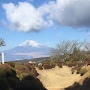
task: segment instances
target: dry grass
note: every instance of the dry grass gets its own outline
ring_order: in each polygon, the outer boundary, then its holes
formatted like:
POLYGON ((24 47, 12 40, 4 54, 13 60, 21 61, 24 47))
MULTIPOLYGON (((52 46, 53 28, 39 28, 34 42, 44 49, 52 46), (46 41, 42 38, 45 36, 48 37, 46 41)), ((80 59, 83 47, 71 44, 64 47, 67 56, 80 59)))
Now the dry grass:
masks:
POLYGON ((81 76, 80 75, 75 73, 73 74, 71 74, 71 68, 67 67, 68 66, 63 66, 63 68, 60 68, 56 66, 55 68, 47 70, 43 69, 45 70, 41 70, 37 69, 37 70, 40 75, 38 77, 45 87, 49 90, 65 90, 63 88, 70 86, 75 82, 78 82, 81 78, 81 76))

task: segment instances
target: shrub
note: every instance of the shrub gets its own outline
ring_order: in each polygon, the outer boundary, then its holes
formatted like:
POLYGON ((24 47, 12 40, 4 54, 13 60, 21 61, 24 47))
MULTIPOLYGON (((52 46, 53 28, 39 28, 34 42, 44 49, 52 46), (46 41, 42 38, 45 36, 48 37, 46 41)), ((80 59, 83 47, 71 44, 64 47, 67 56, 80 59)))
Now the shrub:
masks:
POLYGON ((7 71, 6 76, 7 77, 12 77, 10 76, 16 77, 16 71, 12 69, 9 71, 7 71))
POLYGON ((16 76, 16 72, 11 68, 13 67, 11 67, 7 64, 1 64, 0 67, 0 76, 6 77, 15 76, 16 76))
POLYGON ((30 71, 36 75, 34 76, 38 76, 39 75, 37 71, 34 69, 30 71))
POLYGON ((19 82, 19 78, 15 77, 10 77, 6 79, 10 88, 13 89, 17 86, 20 81, 19 82))
POLYGON ((84 63, 82 62, 80 62, 76 65, 79 67, 80 67, 84 66, 84 63))
POLYGON ((50 62, 43 62, 43 67, 45 64, 49 64, 50 66, 50 62))
POLYGON ((51 67, 54 68, 55 68, 56 64, 55 63, 51 63, 51 67))
POLYGON ((30 76, 28 76, 24 78, 20 83, 21 84, 17 84, 19 85, 13 90, 48 90, 45 88, 44 87, 40 81, 41 80, 35 79, 31 80, 32 77, 30 76))
POLYGON ((37 75, 38 76, 39 75, 35 69, 36 68, 31 68, 33 67, 29 64, 26 64, 22 65, 16 65, 15 67, 17 74, 20 79, 21 80, 28 75, 31 75, 35 77, 35 79, 37 75))
POLYGON ((87 72, 87 69, 86 68, 82 68, 79 73, 80 73, 81 77, 82 76, 87 72))
POLYGON ((38 67, 38 63, 37 62, 34 66, 34 67, 38 67))
POLYGON ((87 66, 90 65, 90 57, 87 61, 87 66))
POLYGON ((25 63, 24 66, 27 66, 30 70, 35 69, 34 66, 28 63, 25 63))
POLYGON ((27 66, 23 65, 16 65, 15 68, 17 75, 19 75, 24 72, 27 73, 29 73, 31 71, 27 66))
POLYGON ((35 72, 34 74, 32 71, 28 73, 24 72, 19 75, 20 80, 22 80, 26 77, 30 75, 31 76, 34 78, 36 78, 35 72))
POLYGON ((81 69, 81 67, 76 67, 77 72, 75 73, 79 74, 81 69))
POLYGON ((7 62, 5 63, 14 68, 15 67, 15 63, 11 62, 7 62))
POLYGON ((66 65, 69 67, 72 67, 77 65, 77 63, 72 61, 68 61, 67 63, 66 61, 66 65))
POLYGON ((36 78, 32 75, 29 75, 25 76, 22 80, 22 81, 27 80, 27 81, 36 80, 36 78))
POLYGON ((57 66, 61 68, 62 68, 62 62, 57 62, 57 66))
POLYGON ((30 74, 28 73, 21 73, 19 76, 20 80, 21 80, 30 74))
POLYGON ((52 68, 50 64, 45 64, 43 65, 44 69, 51 69, 52 68))
POLYGON ((29 75, 30 75, 36 79, 36 75, 32 72, 30 72, 29 75))
POLYGON ((73 74, 75 72, 76 68, 75 67, 71 69, 71 74, 73 74))
POLYGON ((38 67, 39 70, 43 70, 43 68, 40 64, 38 67))
POLYGON ((19 70, 26 71, 24 70, 29 71, 30 70, 27 66, 23 65, 17 65, 16 64, 15 69, 21 71, 19 70))
POLYGON ((9 88, 8 84, 6 80, 0 77, 0 90, 9 90, 9 88))

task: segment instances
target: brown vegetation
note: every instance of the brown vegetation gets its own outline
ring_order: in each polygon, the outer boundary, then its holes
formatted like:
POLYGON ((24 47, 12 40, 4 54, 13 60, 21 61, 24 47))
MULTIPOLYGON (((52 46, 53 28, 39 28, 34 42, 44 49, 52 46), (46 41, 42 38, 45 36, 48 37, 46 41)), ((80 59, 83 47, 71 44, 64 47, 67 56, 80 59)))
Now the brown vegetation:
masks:
POLYGON ((37 78, 38 74, 39 75, 34 67, 30 66, 27 62, 27 64, 21 64, 17 63, 19 64, 13 63, 15 64, 8 62, 10 63, 0 64, 0 90, 46 90, 42 84, 37 78))
POLYGON ((38 68, 39 70, 43 70, 43 69, 42 65, 39 65, 38 68))
POLYGON ((44 69, 51 69, 52 68, 50 64, 45 64, 43 65, 44 69))
POLYGON ((62 68, 63 64, 62 66, 62 62, 57 62, 57 66, 61 68, 62 68))

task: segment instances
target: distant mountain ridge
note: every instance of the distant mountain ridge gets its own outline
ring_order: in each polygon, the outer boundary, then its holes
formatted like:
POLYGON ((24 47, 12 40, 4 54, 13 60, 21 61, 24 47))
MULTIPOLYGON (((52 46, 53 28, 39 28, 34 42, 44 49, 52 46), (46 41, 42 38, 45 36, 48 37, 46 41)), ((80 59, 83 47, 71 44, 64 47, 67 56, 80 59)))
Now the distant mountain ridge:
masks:
POLYGON ((16 46, 16 47, 9 50, 2 51, 5 53, 5 60, 7 61, 16 60, 29 59, 42 57, 46 57, 50 56, 50 47, 48 47, 44 45, 38 43, 32 40, 26 40, 26 41, 22 43, 18 46, 16 46))

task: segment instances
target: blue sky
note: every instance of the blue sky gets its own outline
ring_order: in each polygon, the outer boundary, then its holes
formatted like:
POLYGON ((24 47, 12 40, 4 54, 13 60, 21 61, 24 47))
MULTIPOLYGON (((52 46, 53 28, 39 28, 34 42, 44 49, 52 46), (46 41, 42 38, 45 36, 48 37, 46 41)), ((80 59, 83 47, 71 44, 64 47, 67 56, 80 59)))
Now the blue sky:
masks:
POLYGON ((90 6, 90 1, 88 0, 0 0, 0 38, 1 38, 6 42, 6 46, 2 47, 0 47, 0 51, 10 49, 17 46, 26 40, 33 40, 41 44, 43 44, 51 47, 55 47, 58 42, 59 44, 59 41, 66 40, 77 40, 82 41, 86 39, 88 43, 89 41, 90 43, 90 14, 89 10, 90 6))

